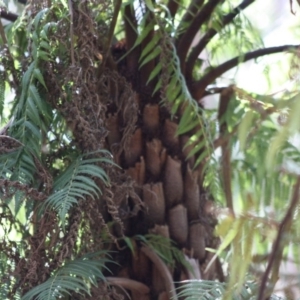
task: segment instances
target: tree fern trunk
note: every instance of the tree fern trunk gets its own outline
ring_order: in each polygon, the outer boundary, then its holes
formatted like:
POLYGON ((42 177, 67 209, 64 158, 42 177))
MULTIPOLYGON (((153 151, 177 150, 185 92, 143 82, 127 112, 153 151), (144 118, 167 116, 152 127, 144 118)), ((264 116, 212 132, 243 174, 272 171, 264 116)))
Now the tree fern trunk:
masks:
MULTIPOLYGON (((207 247, 216 248, 218 241, 213 235, 215 222, 210 210, 212 201, 208 199, 206 192, 203 188, 202 176, 200 168, 193 169, 195 158, 191 157, 187 159, 190 149, 183 149, 189 135, 176 136, 177 126, 176 117, 172 120, 166 107, 160 105, 150 97, 140 95, 132 98, 138 106, 138 117, 135 127, 136 127, 125 148, 115 159, 134 182, 134 189, 141 199, 143 204, 141 209, 136 216, 132 216, 131 211, 136 201, 130 198, 124 199, 121 205, 123 211, 127 211, 125 226, 125 235, 130 236, 151 233, 171 238, 182 251, 193 267, 193 272, 178 265, 174 268, 165 267, 160 270, 147 251, 143 251, 141 247, 136 247, 136 252, 122 267, 117 276, 125 276, 143 283, 151 289, 151 296, 145 296, 145 299, 171 299, 167 277, 171 276, 172 280, 177 281, 185 279, 214 279, 218 276, 214 264, 208 272, 204 273, 204 269, 212 257, 205 249, 207 247)), ((109 121, 107 143, 109 148, 114 154, 114 149, 122 140, 122 126, 126 129, 126 122, 124 118, 124 111, 115 109, 109 112, 109 121)), ((131 292, 132 299, 142 299, 139 293, 131 292)))

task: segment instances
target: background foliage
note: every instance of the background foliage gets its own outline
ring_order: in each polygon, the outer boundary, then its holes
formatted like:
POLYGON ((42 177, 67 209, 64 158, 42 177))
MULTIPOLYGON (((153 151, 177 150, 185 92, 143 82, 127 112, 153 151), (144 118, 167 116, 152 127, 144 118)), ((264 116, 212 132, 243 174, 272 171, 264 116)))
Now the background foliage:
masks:
MULTIPOLYGON (((166 283, 165 298, 206 299, 264 299, 272 293, 279 274, 279 265, 291 252, 296 263, 300 260, 298 252, 299 151, 293 140, 300 130, 298 89, 279 95, 259 95, 233 85, 222 87, 217 84, 218 78, 242 62, 275 53, 287 52, 292 54, 291 69, 297 75, 299 63, 298 44, 265 48, 259 33, 242 11, 255 0, 233 1, 120 1, 74 1, 54 0, 50 1, 29 1, 18 18, 6 26, 0 25, 1 42, 0 55, 0 113, 3 126, 0 137, 1 253, 0 257, 1 299, 98 299, 117 299, 129 296, 136 297, 136 288, 148 299, 156 297, 151 290, 153 283, 138 282, 138 276, 119 276, 122 268, 130 261, 132 269, 137 268, 134 262, 144 255, 160 270, 166 283), (193 172, 201 191, 198 197, 202 201, 200 221, 206 231, 197 240, 202 246, 205 259, 193 258, 194 247, 151 231, 147 214, 152 208, 144 199, 144 188, 133 171, 142 167, 142 154, 154 136, 142 114, 145 107, 159 103, 159 117, 176 125, 172 132, 164 132, 168 158, 181 161, 180 172, 193 172), (207 111, 199 100, 214 93, 220 95, 218 109, 207 111), (137 129, 141 128, 146 144, 137 152, 137 129), (206 62, 198 57, 204 49, 210 54, 206 62), (228 60, 218 64, 216 59, 225 53, 228 60), (5 100, 8 94, 15 95, 11 104, 5 100)), ((0 2, 2 17, 13 18, 6 10, 6 3, 0 2)), ((173 175, 165 171, 164 183, 173 175)), ((159 179, 150 176, 148 172, 151 184, 159 179)), ((189 220, 190 227, 196 220, 189 220)))

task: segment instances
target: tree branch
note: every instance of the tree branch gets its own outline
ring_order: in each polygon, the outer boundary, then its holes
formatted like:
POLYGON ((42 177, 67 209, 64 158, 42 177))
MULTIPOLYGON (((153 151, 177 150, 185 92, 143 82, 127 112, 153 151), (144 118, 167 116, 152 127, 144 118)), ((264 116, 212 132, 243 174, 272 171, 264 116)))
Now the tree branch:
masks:
POLYGON ((199 80, 194 82, 190 85, 190 91, 193 97, 198 100, 202 98, 205 92, 206 87, 210 84, 216 79, 229 70, 235 67, 240 63, 263 56, 282 52, 292 50, 298 49, 300 45, 282 45, 284 46, 273 47, 261 49, 238 56, 228 61, 227 61, 215 68, 210 71, 199 80))
MULTIPOLYGON (((7 20, 13 22, 18 18, 18 15, 13 13, 8 12, 0 9, 0 18, 6 19, 7 20)), ((28 0, 18 0, 19 3, 26 5, 27 1, 28 0)))
POLYGON ((138 282, 138 281, 126 278, 116 277, 106 277, 107 282, 111 285, 120 286, 126 289, 133 291, 135 291, 141 294, 149 294, 150 290, 146 285, 141 282, 138 282))
POLYGON ((268 264, 266 270, 262 276, 261 283, 257 300, 264 300, 266 296, 265 293, 266 287, 270 272, 274 263, 279 259, 281 260, 282 253, 284 249, 285 244, 284 239, 284 234, 290 229, 293 217, 293 214, 298 204, 299 200, 300 178, 300 176, 298 176, 296 184, 294 186, 294 190, 292 198, 288 209, 285 216, 279 226, 278 233, 276 239, 273 244, 272 252, 269 258, 268 264))
POLYGON ((70 16, 70 38, 71 40, 70 45, 70 49, 71 63, 73 67, 75 67, 75 63, 74 48, 74 30, 73 25, 74 27, 74 22, 73 7, 72 2, 73 1, 69 0, 68 1, 70 16))
POLYGON ((203 5, 204 1, 205 0, 192 0, 186 12, 183 16, 179 24, 178 29, 178 36, 175 42, 175 45, 179 45, 178 44, 182 37, 184 33, 184 29, 188 26, 186 25, 194 19, 197 14, 201 6, 203 5))
MULTIPOLYGON (((0 9, 0 18, 6 19, 7 20, 13 22, 18 18, 18 15, 13 13, 8 12, 0 9)), ((19 3, 26 5, 27 1, 28 0, 18 0, 19 3)))
POLYGON ((165 287, 165 291, 169 294, 169 299, 178 300, 175 290, 174 282, 169 270, 165 264, 157 254, 149 247, 144 245, 145 246, 142 246, 141 250, 153 263, 161 275, 163 279, 165 287))
POLYGON ((177 52, 180 60, 182 73, 185 73, 185 60, 189 49, 191 45, 194 38, 202 25, 210 18, 212 13, 215 8, 222 0, 210 0, 204 5, 202 9, 193 20, 187 29, 178 42, 177 52))
MULTIPOLYGON (((222 173, 222 178, 223 186, 225 194, 227 208, 228 207, 231 211, 234 216, 234 210, 232 197, 231 180, 231 155, 229 139, 221 145, 222 153, 221 165, 222 173)), ((218 118, 220 126, 220 136, 224 136, 224 135, 228 134, 228 128, 227 123, 224 117, 227 111, 229 103, 234 93, 233 85, 231 86, 221 92, 220 99, 218 115, 218 118)))
POLYGON ((178 1, 179 0, 169 0, 168 3, 167 7, 169 10, 171 17, 174 18, 174 16, 175 16, 179 6, 178 1))
POLYGON ((122 2, 122 0, 117 0, 115 3, 114 8, 113 17, 111 22, 110 25, 107 39, 106 48, 104 52, 103 65, 105 65, 107 58, 110 54, 109 51, 113 40, 114 34, 115 29, 119 13, 121 8, 122 2))
POLYGON ((139 57, 140 57, 140 52, 138 47, 137 47, 131 51, 130 50, 131 50, 134 45, 138 35, 137 30, 137 22, 135 14, 133 5, 129 4, 125 6, 124 13, 124 20, 125 34, 127 51, 130 51, 128 54, 126 58, 127 62, 127 66, 130 72, 137 70, 139 57))
POLYGON ((14 22, 18 17, 18 15, 10 12, 8 12, 4 10, 0 10, 0 18, 2 18, 9 21, 14 22))
MULTIPOLYGON (((218 32, 214 28, 210 28, 206 33, 200 40, 197 45, 193 48, 188 58, 186 66, 186 71, 187 77, 188 79, 192 79, 192 73, 194 66, 195 62, 200 54, 211 40, 218 32)), ((223 17, 220 22, 220 27, 222 28, 227 25, 231 23, 234 19, 240 12, 251 4, 257 0, 245 0, 231 12, 223 17)))

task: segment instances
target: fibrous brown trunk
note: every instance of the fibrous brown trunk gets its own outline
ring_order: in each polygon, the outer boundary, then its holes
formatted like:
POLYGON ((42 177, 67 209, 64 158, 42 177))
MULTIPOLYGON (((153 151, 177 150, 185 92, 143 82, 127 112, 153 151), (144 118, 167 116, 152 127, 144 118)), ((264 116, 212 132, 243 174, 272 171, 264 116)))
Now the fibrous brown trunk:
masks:
MULTIPOLYGON (((218 241, 213 235, 214 224, 213 217, 205 208, 208 201, 206 192, 203 188, 202 176, 200 168, 194 169, 194 157, 186 159, 190 149, 182 149, 188 139, 188 134, 181 136, 176 135, 178 124, 176 118, 172 118, 166 107, 160 105, 157 99, 141 93, 136 96, 139 114, 136 124, 136 128, 123 152, 116 158, 116 162, 120 164, 124 171, 134 182, 135 191, 142 201, 143 205, 141 210, 136 216, 128 215, 125 223, 125 235, 130 236, 151 233, 169 237, 176 242, 176 246, 181 249, 192 266, 194 273, 177 264, 175 268, 157 266, 163 261, 157 262, 142 245, 137 245, 135 251, 122 267, 127 268, 129 277, 148 286, 150 291, 149 296, 143 295, 146 299, 167 299, 171 297, 167 280, 168 276, 175 282, 181 279, 213 279, 217 276, 216 271, 212 269, 205 275, 203 271, 212 257, 205 249, 206 247, 217 248, 218 241)), ((109 132, 107 138, 109 148, 113 153, 113 147, 122 140, 122 130, 119 124, 126 125, 123 116, 124 112, 120 110, 110 111, 109 124, 109 132)), ((133 299, 142 299, 136 292, 128 291, 133 299)), ((125 201, 129 212, 132 201, 130 197, 125 201)), ((141 88, 135 87, 133 82, 133 88, 139 93, 141 88)))

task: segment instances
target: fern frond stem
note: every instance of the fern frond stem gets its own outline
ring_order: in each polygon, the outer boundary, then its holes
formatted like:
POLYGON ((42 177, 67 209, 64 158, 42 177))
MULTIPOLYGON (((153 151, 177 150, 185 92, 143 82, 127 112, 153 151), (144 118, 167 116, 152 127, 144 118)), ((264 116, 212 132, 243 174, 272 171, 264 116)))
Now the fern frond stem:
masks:
POLYGON ((298 49, 300 45, 284 45, 282 46, 265 48, 246 53, 246 54, 238 56, 232 59, 225 62, 217 67, 213 69, 205 75, 198 81, 194 82, 190 85, 190 90, 193 97, 198 100, 202 98, 205 93, 206 87, 210 84, 216 79, 229 70, 239 65, 239 63, 249 61, 247 60, 255 59, 262 56, 279 53, 281 52, 294 50, 298 49))
POLYGON ((232 131, 225 136, 220 136, 213 141, 213 149, 217 149, 218 147, 222 147, 227 141, 230 138, 236 134, 238 130, 238 126, 241 124, 239 122, 233 129, 232 131))
MULTIPOLYGON (((255 134, 259 128, 259 125, 271 114, 278 111, 274 108, 268 108, 264 110, 258 110, 254 108, 256 107, 250 106, 250 108, 251 108, 260 114, 261 116, 259 120, 251 130, 248 135, 248 136, 247 140, 251 141, 252 138, 255 134)), ((238 122, 232 129, 230 133, 228 133, 221 135, 213 141, 213 148, 214 150, 218 148, 219 147, 223 147, 223 145, 227 143, 229 139, 235 135, 238 131, 239 125, 240 127, 241 122, 238 122)))
POLYGON ((225 283, 225 276, 223 271, 222 264, 219 258, 217 256, 216 263, 216 270, 218 277, 217 277, 220 282, 221 283, 225 283))
POLYGON ((290 6, 290 11, 294 16, 296 14, 294 10, 293 9, 293 5, 292 0, 289 0, 290 6))
POLYGON ((204 5, 202 9, 193 20, 190 25, 181 38, 178 43, 177 52, 181 63, 181 67, 182 73, 185 73, 185 60, 189 49, 192 43, 194 38, 202 25, 210 18, 212 13, 216 7, 222 0, 210 0, 204 5))
POLYGON ((105 65, 105 63, 110 52, 109 51, 110 47, 112 43, 114 33, 117 21, 118 16, 121 8, 122 2, 122 0, 116 0, 114 7, 114 11, 111 23, 110 24, 107 40, 106 44, 106 48, 104 52, 103 61, 103 65, 105 65))
POLYGON ((175 287, 172 276, 171 275, 169 270, 165 264, 161 259, 150 247, 146 246, 142 246, 141 250, 153 263, 162 277, 164 281, 165 286, 165 290, 168 294, 170 299, 175 300, 179 300, 175 291, 175 287))
MULTIPOLYGON (((215 28, 211 28, 207 30, 206 34, 202 37, 198 43, 192 50, 188 58, 186 65, 186 71, 187 79, 192 79, 192 74, 195 62, 200 54, 211 40, 218 32, 215 28)), ((227 25, 231 23, 234 19, 242 10, 246 8, 251 4, 257 0, 245 0, 231 12, 223 17, 220 22, 220 27, 222 28, 227 25)))
MULTIPOLYGON (((23 191, 26 195, 27 198, 28 196, 35 200, 40 201, 46 200, 48 196, 47 195, 43 193, 38 191, 38 190, 31 187, 29 185, 23 184, 22 183, 18 181, 14 181, 5 179, 0 179, 0 186, 3 187, 10 188, 14 188, 19 191, 23 191)), ((4 198, 5 198, 6 195, 5 194, 1 196, 4 198)), ((13 194, 15 193, 13 192, 12 192, 13 194)))
POLYGON ((106 277, 107 282, 111 285, 112 285, 120 286, 126 289, 128 289, 132 291, 135 291, 141 294, 149 294, 150 292, 150 291, 149 287, 142 283, 135 280, 130 279, 126 278, 114 277, 106 277))
POLYGON ((171 17, 174 18, 179 7, 179 4, 177 0, 169 0, 167 6, 167 7, 169 10, 171 17))
POLYGON ((12 137, 5 135, 0 135, 0 139, 3 138, 9 139, 19 144, 24 147, 26 147, 23 143, 16 139, 12 137))
POLYGON ((72 66, 75 66, 74 48, 74 27, 73 29, 74 23, 74 18, 73 11, 72 0, 68 0, 69 9, 70 15, 70 35, 71 43, 70 48, 71 58, 71 62, 72 66))
MULTIPOLYGON (((293 194, 291 199, 290 204, 284 217, 279 226, 277 236, 273 244, 272 251, 270 255, 267 267, 262 277, 258 295, 257 300, 264 300, 266 296, 265 293, 267 282, 269 278, 269 275, 274 264, 276 264, 276 268, 273 272, 271 280, 275 278, 277 281, 278 275, 278 271, 283 252, 285 244, 285 240, 284 235, 290 230, 292 223, 294 211, 295 211, 299 202, 299 198, 300 194, 299 192, 300 186, 300 176, 298 176, 297 180, 294 186, 293 194)), ((276 282, 272 282, 272 286, 274 286, 276 282)), ((272 291, 268 291, 268 294, 271 294, 272 291)))
POLYGON ((2 41, 3 45, 7 45, 7 40, 4 30, 2 23, 1 21, 0 24, 0 34, 2 41))
MULTIPOLYGON (((232 197, 231 180, 231 155, 229 139, 225 139, 227 140, 221 145, 222 153, 221 164, 223 184, 227 206, 231 211, 234 217, 234 210, 232 197)), ((227 111, 229 103, 234 93, 233 85, 231 86, 221 92, 220 99, 219 109, 218 114, 218 118, 220 126, 220 136, 225 136, 228 132, 227 122, 225 121, 224 117, 227 111)))
POLYGON ((180 22, 178 28, 177 26, 178 36, 175 42, 175 45, 178 45, 178 43, 181 39, 184 33, 185 32, 179 32, 182 30, 187 26, 187 24, 193 20, 199 11, 202 6, 204 2, 204 0, 192 0, 190 4, 180 22))
POLYGON ((138 36, 137 23, 136 17, 134 11, 133 4, 129 4, 125 6, 124 13, 124 21, 125 33, 126 45, 127 51, 130 51, 127 56, 126 58, 129 71, 134 71, 136 70, 138 66, 138 62, 140 55, 139 51, 139 47, 137 47, 131 51, 130 50, 132 49, 138 36))

